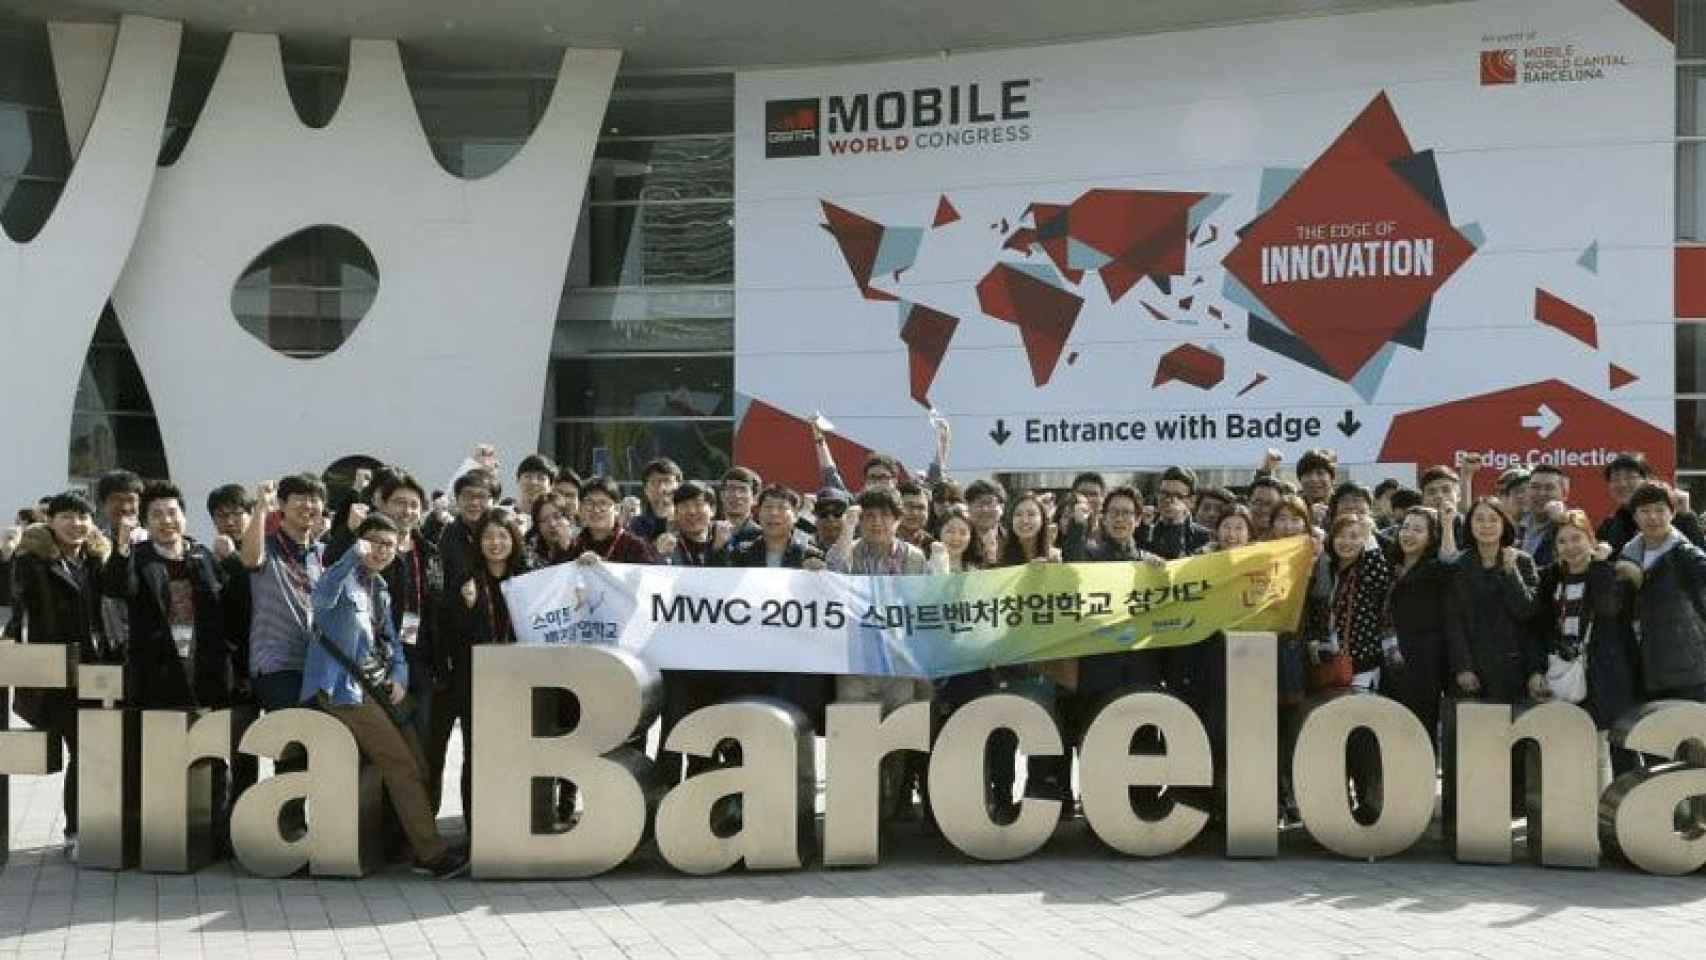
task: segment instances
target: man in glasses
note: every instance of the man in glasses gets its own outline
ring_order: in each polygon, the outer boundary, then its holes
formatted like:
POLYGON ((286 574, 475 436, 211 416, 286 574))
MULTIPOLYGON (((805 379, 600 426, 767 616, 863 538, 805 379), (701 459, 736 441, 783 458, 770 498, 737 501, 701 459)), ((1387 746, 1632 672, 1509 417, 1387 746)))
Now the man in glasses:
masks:
POLYGON ((1164 472, 1157 491, 1157 516, 1155 521, 1141 536, 1140 547, 1167 560, 1177 559, 1195 554, 1212 540, 1212 533, 1193 520, 1196 476, 1190 469, 1173 465, 1164 472))
POLYGON ((754 515, 759 494, 763 487, 761 479, 755 471, 741 466, 734 466, 725 472, 720 481, 719 496, 723 517, 730 527, 730 543, 740 545, 747 543, 761 534, 761 528, 754 515))
POLYGON ((426 782, 428 774, 418 739, 407 719, 414 705, 408 700, 409 665, 391 614, 392 599, 382 572, 395 561, 403 533, 390 517, 375 513, 360 522, 352 548, 317 581, 312 593, 316 641, 308 648, 299 700, 317 705, 348 727, 362 754, 379 769, 389 797, 414 854, 416 872, 439 879, 455 878, 468 870, 468 858, 452 850, 438 832, 426 782))

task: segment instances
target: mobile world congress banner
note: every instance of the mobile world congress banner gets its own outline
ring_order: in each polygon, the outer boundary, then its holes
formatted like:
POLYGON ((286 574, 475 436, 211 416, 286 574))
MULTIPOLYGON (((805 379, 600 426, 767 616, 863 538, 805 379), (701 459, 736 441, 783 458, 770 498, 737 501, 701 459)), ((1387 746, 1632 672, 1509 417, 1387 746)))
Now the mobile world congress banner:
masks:
POLYGON ((1140 563, 1037 564, 970 573, 928 576, 849 576, 826 572, 607 564, 562 564, 506 581, 503 588, 521 644, 594 644, 623 647, 663 669, 861 674, 934 678, 1010 664, 1194 643, 1219 630, 1295 630, 1314 553, 1309 540, 1300 536, 1153 566, 1140 563))
POLYGON ((952 468, 969 471, 1253 464, 1270 445, 1289 454, 1327 444, 1347 463, 1438 463, 1477 449, 1495 466, 1548 461, 1591 475, 1613 450, 1642 449, 1664 469, 1673 460, 1674 47, 1668 38, 1618 0, 1491 0, 1082 43, 856 65, 741 73, 737 78, 737 460, 762 469, 796 458, 786 424, 822 411, 848 440, 920 466, 931 457, 930 406, 955 425, 952 468))

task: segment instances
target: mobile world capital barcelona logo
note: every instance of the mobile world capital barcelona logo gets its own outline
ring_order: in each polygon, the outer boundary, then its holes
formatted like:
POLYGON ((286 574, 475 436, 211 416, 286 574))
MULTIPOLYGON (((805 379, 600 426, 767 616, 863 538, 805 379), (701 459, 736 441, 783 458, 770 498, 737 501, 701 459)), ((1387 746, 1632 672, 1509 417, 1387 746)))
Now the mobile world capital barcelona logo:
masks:
POLYGON ((1479 84, 1484 87, 1544 84, 1568 84, 1604 80, 1614 72, 1627 69, 1632 65, 1632 57, 1620 51, 1607 51, 1561 40, 1541 38, 1536 31, 1482 37, 1484 47, 1479 51, 1479 84))

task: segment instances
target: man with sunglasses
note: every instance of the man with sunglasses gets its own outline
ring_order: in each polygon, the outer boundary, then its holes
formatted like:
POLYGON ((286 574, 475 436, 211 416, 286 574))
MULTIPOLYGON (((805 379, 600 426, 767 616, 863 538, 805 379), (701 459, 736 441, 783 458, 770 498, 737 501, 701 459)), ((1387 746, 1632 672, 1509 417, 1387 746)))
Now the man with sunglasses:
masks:
MULTIPOLYGON (((856 523, 856 513, 851 520, 848 516, 852 501, 850 495, 842 488, 826 486, 816 494, 814 512, 815 530, 810 544, 823 555, 827 555, 847 535, 849 523, 856 523)), ((761 515, 760 522, 762 527, 764 521, 761 515)))

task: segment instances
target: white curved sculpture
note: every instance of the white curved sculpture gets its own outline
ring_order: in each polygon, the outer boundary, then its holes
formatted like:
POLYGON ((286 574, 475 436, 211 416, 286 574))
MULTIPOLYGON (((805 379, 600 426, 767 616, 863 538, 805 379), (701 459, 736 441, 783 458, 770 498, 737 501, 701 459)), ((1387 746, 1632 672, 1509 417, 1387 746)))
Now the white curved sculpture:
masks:
POLYGON ((536 441, 550 342, 590 163, 620 53, 603 50, 566 50, 551 102, 529 142, 502 170, 474 182, 444 173, 429 149, 405 80, 396 43, 352 39, 349 76, 337 114, 322 130, 302 125, 285 90, 278 40, 273 35, 235 34, 188 146, 173 166, 160 170, 136 246, 113 298, 151 394, 173 475, 193 504, 223 481, 245 483, 324 465, 345 453, 367 453, 433 478, 447 474, 474 441, 492 441, 505 451, 531 450, 536 441), (360 236, 379 265, 380 292, 360 325, 336 352, 309 361, 281 356, 243 331, 231 313, 231 288, 250 261, 277 239, 320 223, 341 226, 360 236))
MULTIPOLYGON (((8 512, 67 486, 68 442, 79 375, 94 328, 136 236, 154 175, 181 34, 180 24, 127 15, 121 21, 94 115, 65 188, 48 222, 33 241, 21 245, 0 233, 0 344, 6 344, 6 364, 0 378, 0 414, 0 503, 8 512)), ((78 103, 87 104, 89 91, 78 89, 78 103)), ((99 38, 91 33, 86 40, 99 46, 99 38)))

